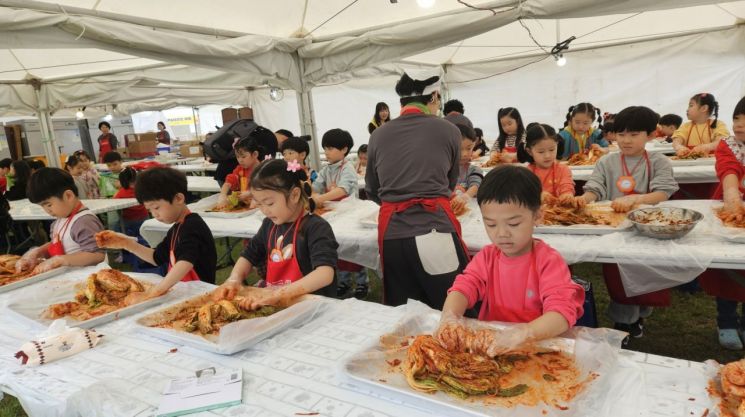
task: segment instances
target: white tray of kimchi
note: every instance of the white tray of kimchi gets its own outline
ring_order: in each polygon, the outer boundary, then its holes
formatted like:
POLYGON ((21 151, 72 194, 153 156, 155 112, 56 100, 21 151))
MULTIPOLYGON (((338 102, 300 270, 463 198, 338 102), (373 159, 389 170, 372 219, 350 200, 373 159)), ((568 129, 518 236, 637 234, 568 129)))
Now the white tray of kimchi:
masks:
POLYGON ((65 319, 68 325, 83 328, 93 328, 120 318, 138 313, 163 301, 164 296, 149 299, 137 304, 126 306, 122 302, 130 292, 141 292, 156 284, 163 277, 153 274, 122 273, 111 269, 101 269, 85 277, 61 277, 44 282, 11 301, 6 307, 7 312, 35 328, 46 329, 55 319, 65 319))
MULTIPOLYGON (((365 392, 374 392, 441 416, 523 416, 600 415, 593 413, 614 400, 603 390, 607 377, 615 367, 617 347, 610 346, 620 342, 622 337, 614 334, 608 335, 608 341, 600 341, 604 336, 593 333, 597 345, 578 340, 562 338, 551 339, 530 347, 522 347, 492 359, 482 354, 444 348, 431 336, 439 323, 439 312, 407 316, 391 332, 382 336, 379 340, 348 357, 341 367, 341 372, 347 382, 365 392), (430 372, 437 369, 448 370, 443 372, 430 372)), ((468 319, 470 329, 500 329, 501 325, 468 319)), ((591 332, 613 332, 606 329, 582 329, 591 332)))
POLYGON ((211 293, 206 293, 146 315, 136 321, 138 331, 168 341, 220 354, 231 354, 248 348, 288 328, 295 327, 315 318, 324 310, 327 303, 321 296, 309 295, 286 301, 277 306, 265 306, 253 311, 243 310, 236 301, 252 292, 272 291, 269 289, 248 287, 241 290, 234 301, 225 300, 213 301, 211 293))
POLYGON ((586 235, 603 235, 622 231, 633 227, 626 217, 627 213, 615 213, 611 207, 609 200, 586 205, 585 209, 574 209, 565 207, 549 206, 543 205, 543 224, 535 226, 535 233, 542 234, 563 234, 586 235))
POLYGON ((15 272, 15 263, 21 258, 16 255, 0 255, 0 294, 19 288, 39 282, 58 275, 68 270, 68 267, 59 267, 43 273, 33 275, 31 270, 25 271, 18 273, 15 272))

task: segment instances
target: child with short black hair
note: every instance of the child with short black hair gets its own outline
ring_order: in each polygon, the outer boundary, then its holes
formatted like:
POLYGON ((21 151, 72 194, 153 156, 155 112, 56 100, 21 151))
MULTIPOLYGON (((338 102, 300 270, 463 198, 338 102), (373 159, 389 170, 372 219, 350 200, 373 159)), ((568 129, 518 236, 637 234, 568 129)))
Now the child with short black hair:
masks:
POLYGON ((313 184, 313 198, 319 206, 328 201, 337 201, 347 197, 357 195, 358 180, 353 164, 347 162, 346 158, 354 144, 353 138, 347 131, 340 129, 331 129, 322 136, 322 144, 328 163, 319 172, 318 178, 313 184))
POLYGON ((588 152, 590 149, 604 153, 608 153, 608 143, 603 137, 602 133, 603 125, 603 119, 601 110, 590 103, 579 103, 579 104, 569 107, 564 127, 559 133, 563 142, 561 159, 568 159, 575 154, 579 153, 588 152), (598 127, 594 129, 593 124, 596 120, 598 123, 598 127))
POLYGON ((101 191, 101 195, 105 198, 112 198, 120 187, 119 178, 118 178, 124 167, 123 162, 122 155, 115 151, 107 152, 103 157, 103 163, 105 163, 109 171, 108 173, 101 173, 100 178, 99 187, 101 191))
POLYGON ((95 265, 105 260, 105 253, 96 246, 95 234, 104 229, 98 217, 85 207, 78 197, 76 184, 71 175, 60 168, 42 168, 31 177, 28 184, 28 198, 32 203, 40 205, 46 213, 56 218, 50 228, 51 241, 37 248, 30 249, 15 266, 18 272, 34 268, 34 273, 41 273, 62 266, 86 266, 95 265))
POLYGON ((0 161, 0 194, 5 193, 8 184, 7 179, 7 175, 10 171, 10 168, 13 161, 9 158, 5 158, 0 161))
POLYGON ((259 208, 266 217, 255 237, 251 239, 233 268, 228 279, 213 294, 214 300, 233 299, 243 286, 243 282, 255 265, 266 262, 267 266, 266 284, 270 287, 281 287, 278 291, 267 292, 260 296, 247 297, 239 302, 242 308, 251 310, 264 305, 276 305, 282 301, 310 293, 332 297, 337 294, 334 282, 338 246, 331 227, 322 217, 313 215, 314 204, 310 199, 310 187, 307 183, 307 176, 298 162, 283 160, 267 160, 258 165, 251 176, 251 192, 259 208))
POLYGON ((678 156, 684 156, 691 152, 699 152, 707 154, 714 152, 718 145, 720 140, 730 136, 726 124, 718 119, 719 105, 712 93, 699 93, 690 98, 686 114, 689 121, 683 124, 672 134, 673 146, 678 156))
POLYGON ((679 129, 683 122, 682 118, 675 114, 667 114, 662 116, 658 122, 658 127, 655 133, 656 138, 669 140, 667 141, 672 142, 672 135, 679 129))
POLYGON ((45 163, 42 160, 36 159, 29 161, 28 164, 30 168, 30 173, 32 174, 39 170, 40 169, 46 167, 45 163))
POLYGON ((310 140, 310 136, 305 136, 303 137, 292 137, 284 141, 280 146, 280 151, 284 159, 289 162, 296 161, 300 163, 308 176, 311 183, 314 182, 318 175, 316 171, 307 166, 306 161, 310 152, 310 148, 308 142, 310 140))
POLYGON ((474 164, 470 164, 476 137, 474 130, 467 126, 458 124, 457 126, 461 133, 461 151, 459 164, 460 170, 454 193, 451 199, 451 206, 454 211, 458 212, 473 198, 475 198, 484 176, 482 169, 474 164))
POLYGON ((248 136, 239 140, 234 146, 235 155, 239 165, 234 169, 232 173, 226 176, 225 183, 222 185, 216 209, 228 206, 228 197, 231 192, 240 192, 239 198, 243 201, 250 201, 250 181, 253 168, 270 155, 266 148, 260 144, 258 140, 252 136, 248 136))
MULTIPOLYGON (((136 206, 128 208, 122 210, 122 217, 124 225, 124 234, 135 237, 139 236, 139 229, 143 222, 148 219, 148 210, 141 204, 136 206)), ((119 173, 118 180, 121 186, 113 198, 117 199, 132 198, 136 198, 135 191, 135 187, 137 176, 137 172, 132 168, 126 167, 119 173)))
POLYGON ((187 282, 200 280, 214 284, 217 256, 213 236, 208 226, 198 214, 191 213, 186 204, 187 181, 184 173, 168 167, 154 167, 141 172, 137 175, 134 192, 137 200, 145 206, 158 221, 173 225, 168 231, 164 240, 153 249, 142 245, 127 236, 110 231, 97 235, 99 246, 111 249, 123 249, 131 252, 141 259, 153 265, 168 264, 168 272, 163 280, 143 293, 132 293, 124 300, 128 305, 137 303, 145 299, 159 296, 166 292, 179 281, 187 282))
MULTIPOLYGON (((655 204, 669 199, 678 189, 669 158, 660 153, 647 153, 645 147, 657 125, 658 115, 648 107, 633 106, 624 109, 616 116, 614 123, 620 152, 603 157, 597 163, 590 178, 584 186, 584 193, 582 197, 587 204, 601 200, 612 200, 611 206, 617 212, 628 212, 638 204, 655 204)), ((651 314, 653 306, 668 306, 670 301, 668 289, 632 297, 628 297, 621 282, 618 266, 614 264, 603 264, 604 277, 611 297, 608 313, 615 323, 615 328, 629 332, 632 337, 641 337, 643 333, 643 319, 651 314)))
POLYGON ((65 164, 65 170, 73 177, 77 190, 77 196, 81 199, 90 199, 88 184, 84 181, 82 176, 85 169, 85 165, 79 158, 74 155, 70 155, 65 164))
POLYGON ((519 323, 504 330, 486 346, 486 353, 491 356, 511 350, 524 343, 555 337, 572 327, 583 314, 584 290, 571 280, 569 269, 559 253, 541 240, 533 238, 533 230, 541 218, 541 183, 538 177, 524 167, 513 165, 503 165, 497 167, 486 175, 477 195, 486 231, 492 244, 482 249, 454 281, 443 307, 440 325, 436 335, 442 342, 448 343, 443 335, 463 334, 452 331, 467 309, 472 308, 481 300, 479 320, 519 323))
POLYGON ((557 199, 559 203, 565 205, 578 206, 582 205, 582 200, 575 198, 575 185, 570 168, 564 164, 560 164, 557 160, 557 155, 559 143, 559 139, 554 128, 545 124, 536 124, 530 127, 526 134, 526 151, 528 155, 529 163, 528 168, 541 180, 542 190, 542 201, 557 199))
MULTIPOLYGON (((352 136, 346 131, 341 129, 331 129, 322 136, 322 144, 328 163, 320 171, 317 179, 312 186, 314 192, 313 199, 317 204, 322 205, 328 201, 337 201, 350 196, 356 196, 358 189, 358 178, 353 163, 347 162, 346 157, 354 144, 352 136)), ((362 266, 341 260, 337 264, 339 273, 337 291, 337 297, 346 298, 352 287, 353 274, 356 285, 354 296, 360 299, 365 298, 368 292, 368 277, 362 266)))

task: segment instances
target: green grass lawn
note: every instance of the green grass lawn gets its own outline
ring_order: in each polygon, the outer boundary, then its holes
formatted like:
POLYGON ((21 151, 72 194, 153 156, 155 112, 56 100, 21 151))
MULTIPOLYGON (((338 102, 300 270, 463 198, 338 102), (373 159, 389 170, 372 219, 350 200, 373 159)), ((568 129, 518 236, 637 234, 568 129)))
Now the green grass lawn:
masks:
MULTIPOLYGON (((743 358, 743 351, 728 351, 719 346, 717 338, 715 302, 713 298, 700 291, 692 295, 673 290, 673 306, 663 309, 657 309, 650 318, 645 320, 645 334, 643 338, 632 340, 628 349, 666 356, 696 361, 715 359, 721 362, 727 362, 743 358)), ((601 267, 597 264, 579 264, 574 267, 574 274, 591 282, 594 290, 600 324, 604 327, 612 327, 613 323, 606 317, 605 312, 609 299, 601 274, 601 267)), ((7 395, 0 403, 0 417, 11 417, 26 416, 16 399, 7 395)), ((371 290, 367 298, 368 301, 381 302, 381 289, 380 280, 369 270, 371 290)), ((225 267, 217 270, 217 282, 222 283, 228 276, 231 268, 225 267)), ((217 243, 219 255, 226 252, 225 240, 220 238, 217 243)), ((233 249, 233 259, 237 259, 242 245, 238 244, 233 249)), ((248 281, 252 283, 259 278, 253 274, 248 281)))

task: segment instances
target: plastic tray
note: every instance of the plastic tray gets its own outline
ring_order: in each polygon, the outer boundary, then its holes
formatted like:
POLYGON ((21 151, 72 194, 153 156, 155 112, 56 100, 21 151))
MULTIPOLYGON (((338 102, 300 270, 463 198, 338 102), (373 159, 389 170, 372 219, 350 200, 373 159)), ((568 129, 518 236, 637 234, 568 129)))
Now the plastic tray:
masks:
POLYGON ((23 279, 0 287, 0 294, 19 288, 39 282, 58 275, 68 270, 68 267, 60 267, 52 270, 23 279))

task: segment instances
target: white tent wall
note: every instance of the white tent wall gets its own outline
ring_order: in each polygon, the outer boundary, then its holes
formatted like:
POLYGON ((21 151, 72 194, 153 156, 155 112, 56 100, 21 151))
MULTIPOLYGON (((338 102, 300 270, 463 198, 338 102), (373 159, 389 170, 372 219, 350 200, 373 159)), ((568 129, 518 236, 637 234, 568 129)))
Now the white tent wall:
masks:
POLYGON ((720 118, 730 125, 732 112, 735 105, 745 93, 745 27, 738 28, 681 37, 568 53, 565 67, 558 67, 551 58, 515 71, 474 82, 465 81, 503 72, 535 59, 529 58, 478 65, 453 66, 448 69, 447 80, 451 98, 457 98, 464 103, 466 114, 477 127, 481 127, 489 140, 498 136, 497 111, 500 107, 517 107, 525 123, 539 121, 561 128, 569 106, 587 100, 607 112, 615 113, 630 105, 646 105, 661 114, 674 113, 684 117, 690 96, 700 92, 713 93, 720 104, 720 118))
POLYGON ((280 129, 288 129, 296 135, 301 135, 300 120, 300 116, 298 111, 297 96, 296 92, 291 90, 284 90, 284 96, 282 100, 276 102, 271 100, 268 89, 258 89, 251 92, 251 104, 254 114, 254 119, 258 124, 267 128, 273 131, 280 129))
POLYGON ((375 107, 378 102, 384 102, 388 104, 393 119, 398 116, 400 110, 399 99, 395 91, 395 87, 398 77, 389 76, 372 79, 353 80, 343 84, 313 88, 312 93, 315 110, 319 146, 324 132, 334 128, 339 128, 349 131, 354 140, 354 150, 362 144, 368 143, 369 135, 367 127, 374 114, 375 107))

